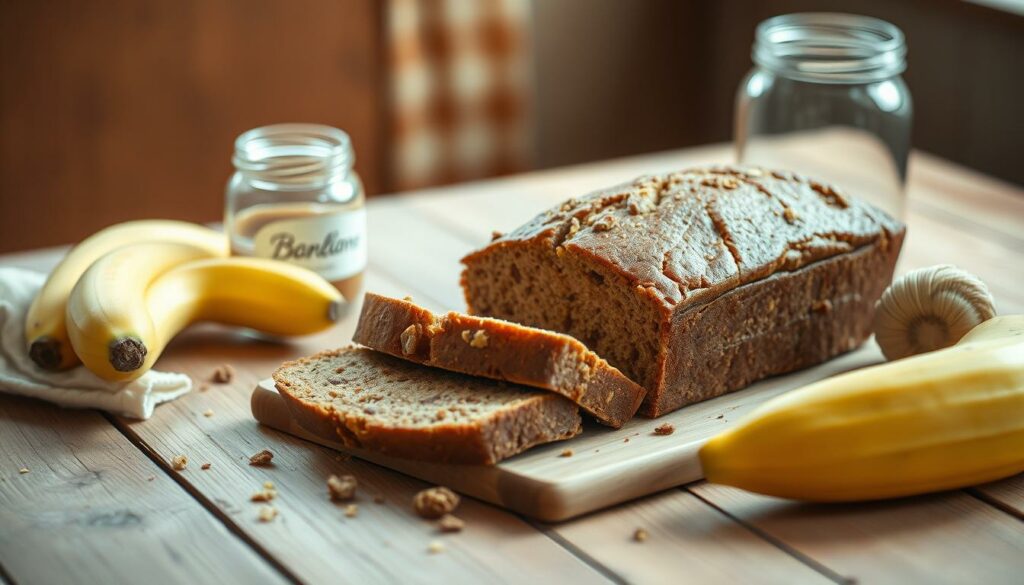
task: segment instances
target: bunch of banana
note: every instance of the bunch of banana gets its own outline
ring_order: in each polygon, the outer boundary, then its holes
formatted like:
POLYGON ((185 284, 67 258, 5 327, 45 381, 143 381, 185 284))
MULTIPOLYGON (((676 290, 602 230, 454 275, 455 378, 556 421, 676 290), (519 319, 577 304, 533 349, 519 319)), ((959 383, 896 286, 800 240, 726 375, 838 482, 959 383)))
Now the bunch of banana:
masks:
POLYGON ((206 228, 182 222, 142 220, 108 228, 77 246, 53 273, 29 311, 26 335, 34 361, 49 369, 62 369, 81 361, 98 376, 111 381, 131 381, 148 371, 172 337, 193 321, 207 320, 253 328, 274 335, 305 335, 330 327, 340 316, 341 294, 317 273, 289 264, 267 260, 228 257, 226 237, 206 228))
POLYGON ((1024 472, 1024 314, 991 318, 974 328, 952 347, 833 377, 794 391, 767 402, 741 424, 711 439, 699 452, 707 480, 769 495, 811 501, 857 501, 903 496, 968 486, 1024 472))
POLYGON ((52 272, 27 312, 25 336, 30 356, 39 367, 49 370, 63 370, 78 364, 79 360, 70 347, 65 320, 65 308, 72 290, 84 272, 102 256, 123 246, 146 241, 163 242, 189 245, 199 251, 192 257, 226 257, 229 253, 228 241, 224 235, 205 227, 185 222, 168 220, 141 220, 114 225, 98 232, 75 246, 52 272))
POLYGON ((247 327, 278 336, 306 335, 327 329, 339 319, 342 298, 338 290, 317 274, 304 268, 277 261, 253 258, 210 258, 178 263, 167 272, 145 266, 158 253, 165 263, 186 252, 174 246, 158 244, 141 244, 114 252, 100 260, 87 271, 73 291, 67 307, 69 332, 74 349, 88 368, 104 379, 124 381, 135 379, 150 369, 169 341, 192 322, 209 321, 247 327))

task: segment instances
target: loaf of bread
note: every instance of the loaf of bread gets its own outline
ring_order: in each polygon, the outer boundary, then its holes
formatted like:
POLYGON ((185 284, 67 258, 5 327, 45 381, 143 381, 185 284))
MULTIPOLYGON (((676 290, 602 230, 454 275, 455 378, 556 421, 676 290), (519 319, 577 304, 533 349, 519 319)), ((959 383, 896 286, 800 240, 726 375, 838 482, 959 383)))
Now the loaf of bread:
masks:
POLYGON ((502 380, 544 389, 560 394, 576 403, 602 423, 616 428, 620 427, 636 413, 645 393, 643 389, 571 336, 499 320, 471 316, 454 312, 438 316, 412 302, 366 293, 353 341, 379 351, 419 363, 462 373, 502 380))
POLYGON ((807 367, 859 346, 869 335, 875 302, 890 281, 905 232, 904 226, 883 212, 832 187, 792 173, 751 168, 709 168, 648 177, 568 201, 464 258, 463 286, 470 312, 571 334, 648 390, 640 413, 654 416, 746 386, 759 378, 807 367))
POLYGON ((394 456, 441 463, 492 464, 539 444, 574 437, 582 428, 577 405, 557 394, 423 366, 364 348, 350 347, 322 353, 284 364, 273 374, 276 387, 288 406, 293 418, 303 427, 320 436, 335 434, 349 447, 366 449, 394 456))

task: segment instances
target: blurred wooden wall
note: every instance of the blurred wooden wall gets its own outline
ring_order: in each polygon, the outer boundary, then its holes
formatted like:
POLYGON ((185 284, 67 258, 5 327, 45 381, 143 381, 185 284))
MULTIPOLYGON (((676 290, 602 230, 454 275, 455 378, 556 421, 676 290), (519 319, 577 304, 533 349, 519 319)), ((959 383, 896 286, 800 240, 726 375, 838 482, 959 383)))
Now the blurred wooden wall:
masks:
POLYGON ((382 58, 378 33, 383 3, 372 0, 100 0, 93 2, 52 0, 0 2, 0 252, 73 242, 112 222, 153 216, 212 222, 222 217, 224 186, 232 170, 230 161, 234 137, 249 128, 277 122, 319 122, 343 128, 351 134, 357 154, 357 167, 370 191, 378 191, 382 172, 381 115, 382 58))
MULTIPOLYGON (((311 120, 344 128, 353 136, 359 171, 371 193, 388 190, 387 84, 382 35, 386 0, 49 0, 0 2, 0 252, 73 242, 107 224, 132 218, 165 217, 211 222, 220 218, 234 137, 246 129, 277 122, 311 120)), ((533 6, 536 164, 549 167, 731 139, 735 88, 751 66, 749 55, 755 24, 774 14, 808 10, 856 12, 889 19, 906 31, 910 50, 906 78, 915 100, 915 146, 1012 181, 1024 182, 1024 165, 1020 165, 1024 47, 1024 17, 955 0, 536 0, 533 6)))

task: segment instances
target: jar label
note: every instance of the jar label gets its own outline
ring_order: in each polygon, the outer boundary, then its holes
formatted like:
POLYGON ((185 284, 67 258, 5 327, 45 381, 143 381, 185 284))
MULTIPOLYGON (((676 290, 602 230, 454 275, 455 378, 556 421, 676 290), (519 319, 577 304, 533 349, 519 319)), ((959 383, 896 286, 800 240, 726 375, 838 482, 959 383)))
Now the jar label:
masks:
POLYGON ((258 230, 253 239, 255 256, 284 261, 311 269, 330 281, 337 281, 357 274, 365 269, 367 261, 366 222, 365 208, 337 213, 316 214, 301 218, 275 221, 265 225, 258 230))

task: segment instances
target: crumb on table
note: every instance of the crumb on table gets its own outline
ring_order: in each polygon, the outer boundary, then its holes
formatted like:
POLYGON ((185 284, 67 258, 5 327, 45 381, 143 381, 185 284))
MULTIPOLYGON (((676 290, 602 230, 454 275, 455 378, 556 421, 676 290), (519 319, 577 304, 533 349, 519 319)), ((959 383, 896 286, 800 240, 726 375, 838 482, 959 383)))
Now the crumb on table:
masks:
POLYGON ((179 471, 186 469, 188 462, 187 456, 183 455, 177 455, 172 458, 171 463, 173 469, 179 471))
POLYGON ((633 535, 633 540, 637 542, 645 542, 648 538, 648 534, 646 530, 642 528, 637 528, 633 535))
POLYGON ((431 554, 436 554, 440 553, 444 550, 444 546, 441 542, 435 541, 431 541, 428 546, 428 552, 431 554))
POLYGON ((23 467, 19 469, 19 474, 26 474, 30 472, 29 468, 23 467))
POLYGON ((212 409, 208 409, 203 412, 203 416, 208 418, 213 416, 214 415, 214 411, 212 409))
POLYGON ((201 466, 201 470, 208 470, 211 468, 212 464, 208 462, 207 463, 203 463, 201 466))
POLYGON ((675 429, 674 425, 670 423, 663 423, 654 429, 654 433, 657 435, 670 435, 674 433, 675 429))
POLYGON ((211 376, 211 381, 217 384, 228 384, 234 379, 235 371, 233 367, 229 364, 223 364, 223 365, 216 367, 211 376))
POLYGON ((331 475, 327 481, 327 485, 330 499, 336 502, 349 501, 354 498, 358 483, 355 477, 351 475, 331 475))
POLYGON ((256 492, 251 496, 250 501, 255 502, 267 502, 271 501, 275 498, 277 494, 276 490, 272 489, 266 489, 266 488, 256 492))
POLYGON ((419 491, 414 497, 413 502, 414 511, 420 516, 427 519, 437 519, 453 511, 458 506, 460 499, 458 495, 448 488, 440 486, 419 491))
POLYGON ((358 504, 350 504, 346 506, 344 515, 349 518, 355 518, 358 514, 358 504))
POLYGON ((274 520, 278 514, 277 509, 272 506, 264 505, 266 506, 261 506, 257 517, 260 522, 268 523, 274 520))
POLYGON ((571 449, 564 449, 564 450, 560 452, 559 457, 571 457, 574 455, 574 451, 571 449))
POLYGON ((438 522, 438 526, 441 532, 449 533, 462 531, 465 525, 464 521, 457 517, 451 514, 445 514, 438 522))
POLYGON ((249 459, 249 464, 253 466, 263 466, 270 465, 274 456, 273 453, 266 449, 265 449, 253 455, 249 459))

